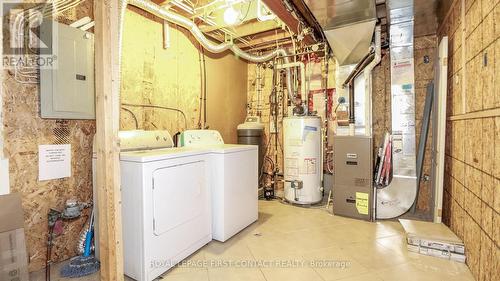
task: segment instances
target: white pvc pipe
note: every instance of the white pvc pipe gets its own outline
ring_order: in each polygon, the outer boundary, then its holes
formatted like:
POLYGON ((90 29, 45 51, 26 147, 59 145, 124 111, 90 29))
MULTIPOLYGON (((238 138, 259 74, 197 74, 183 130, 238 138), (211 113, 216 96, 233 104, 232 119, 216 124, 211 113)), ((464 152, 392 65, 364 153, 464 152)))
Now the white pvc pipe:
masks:
MULTIPOLYGON (((261 55, 253 55, 245 52, 232 42, 225 42, 218 44, 214 43, 204 36, 204 35, 197 25, 189 19, 172 12, 162 7, 147 0, 123 0, 121 9, 120 28, 119 39, 120 49, 122 42, 123 24, 126 7, 129 4, 148 12, 165 20, 178 25, 189 30, 199 43, 208 51, 214 53, 219 53, 230 50, 237 56, 254 63, 261 63, 272 59, 279 56, 283 57, 285 64, 289 63, 289 59, 285 50, 283 49, 277 49, 267 54, 261 55)), ((287 77, 286 81, 288 93, 291 99, 294 98, 291 80, 291 74, 289 69, 287 69, 287 77)), ((120 57, 121 55, 121 48, 120 50, 120 57)))
POLYGON ((349 136, 354 136, 355 134, 355 130, 356 132, 355 127, 355 123, 349 123, 349 136))
POLYGON ((371 125, 372 123, 372 91, 373 85, 372 76, 372 72, 376 65, 380 64, 381 58, 381 28, 378 24, 375 29, 375 49, 374 51, 375 55, 372 61, 366 66, 364 71, 365 85, 365 90, 366 96, 365 94, 366 107, 369 107, 364 111, 367 113, 365 117, 365 135, 370 136, 372 133, 371 125))
MULTIPOLYGON (((365 122, 365 135, 372 136, 372 95, 373 85, 372 72, 376 65, 380 64, 381 58, 381 28, 379 24, 375 28, 375 55, 373 60, 365 69, 365 84, 367 97, 366 100, 368 109, 368 113, 365 122)), ((374 185, 373 189, 372 210, 372 219, 376 219, 377 194, 377 189, 374 185)))
POLYGON ((170 29, 169 25, 167 21, 164 21, 163 28, 164 38, 164 49, 166 49, 170 48, 170 29))

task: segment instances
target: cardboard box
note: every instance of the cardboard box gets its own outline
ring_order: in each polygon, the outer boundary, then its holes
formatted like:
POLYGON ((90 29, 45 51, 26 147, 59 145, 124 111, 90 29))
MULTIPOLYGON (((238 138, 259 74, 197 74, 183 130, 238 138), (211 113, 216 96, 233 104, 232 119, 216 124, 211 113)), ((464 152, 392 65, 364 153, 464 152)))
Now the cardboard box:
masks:
POLYGON ((0 280, 5 281, 29 281, 28 268, 28 261, 26 247, 24 228, 24 217, 22 208, 20 195, 14 193, 0 196, 0 280))

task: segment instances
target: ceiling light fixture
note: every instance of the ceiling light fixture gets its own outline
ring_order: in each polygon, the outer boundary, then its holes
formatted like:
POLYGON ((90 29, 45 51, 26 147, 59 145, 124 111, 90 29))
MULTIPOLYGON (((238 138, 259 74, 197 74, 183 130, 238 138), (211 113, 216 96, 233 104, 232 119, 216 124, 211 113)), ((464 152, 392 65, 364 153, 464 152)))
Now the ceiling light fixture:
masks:
POLYGON ((234 8, 231 4, 224 12, 224 22, 229 25, 235 25, 239 20, 240 13, 236 10, 234 8))

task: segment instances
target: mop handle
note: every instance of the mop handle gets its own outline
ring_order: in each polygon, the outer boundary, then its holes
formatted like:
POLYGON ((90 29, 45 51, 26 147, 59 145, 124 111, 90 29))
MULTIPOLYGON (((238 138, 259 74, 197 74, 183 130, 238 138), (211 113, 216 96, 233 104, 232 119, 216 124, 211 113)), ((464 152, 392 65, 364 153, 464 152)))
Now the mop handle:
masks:
POLYGON ((90 256, 91 250, 91 244, 93 233, 94 214, 93 210, 92 212, 91 217, 89 224, 89 228, 86 235, 84 251, 83 256, 86 257, 90 256))
POLYGON ((85 246, 83 256, 86 257, 90 256, 91 242, 93 233, 92 229, 91 231, 88 231, 86 235, 85 246))

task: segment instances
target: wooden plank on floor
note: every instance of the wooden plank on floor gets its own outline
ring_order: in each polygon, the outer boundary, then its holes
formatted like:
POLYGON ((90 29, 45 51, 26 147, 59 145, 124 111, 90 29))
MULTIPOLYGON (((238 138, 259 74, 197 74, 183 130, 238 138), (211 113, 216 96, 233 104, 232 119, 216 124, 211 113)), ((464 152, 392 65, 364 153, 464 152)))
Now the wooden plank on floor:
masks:
POLYGON ((119 96, 119 56, 118 52, 119 8, 120 0, 103 0, 94 2, 95 24, 95 56, 96 110, 97 178, 97 191, 99 214, 99 240, 101 269, 100 280, 123 280, 123 260, 122 237, 119 153, 119 142, 118 138, 120 101, 119 96))

